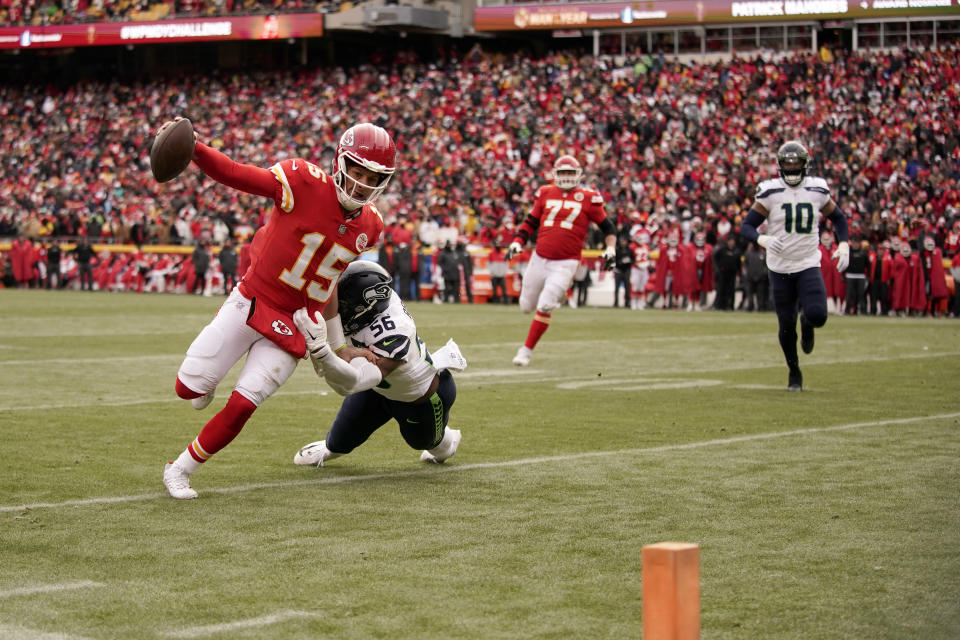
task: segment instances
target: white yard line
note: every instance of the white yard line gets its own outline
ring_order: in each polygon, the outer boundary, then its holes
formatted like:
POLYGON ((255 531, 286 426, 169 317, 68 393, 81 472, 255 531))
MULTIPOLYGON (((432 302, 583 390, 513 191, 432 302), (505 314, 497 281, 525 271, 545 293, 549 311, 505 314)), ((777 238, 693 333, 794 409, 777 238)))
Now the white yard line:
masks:
POLYGON ((161 355, 127 356, 87 358, 53 358, 34 360, 30 359, 20 360, 0 360, 0 366, 28 366, 35 370, 42 366, 59 366, 75 367, 82 365, 125 364, 136 366, 141 366, 146 363, 166 362, 177 363, 182 362, 183 356, 167 354, 161 355))
POLYGON ((320 614, 301 611, 289 610, 254 618, 223 623, 188 627, 181 629, 166 632, 164 637, 177 638, 197 638, 222 633, 267 626, 284 622, 289 620, 316 617, 320 614))
POLYGON ((32 586, 0 591, 0 599, 48 593, 54 593, 63 591, 106 586, 104 584, 85 580, 83 581, 78 581, 40 585, 32 586))
POLYGON ((75 635, 59 633, 51 633, 17 626, 7 625, 0 623, 0 638, 4 638, 20 640, 88 640, 84 637, 75 635))
MULTIPOLYGON (((960 416, 960 412, 861 422, 780 432, 764 433, 687 443, 608 451, 599 451, 494 462, 436 466, 407 471, 349 476, 333 476, 290 481, 247 484, 221 488, 202 489, 200 494, 231 494, 263 489, 288 488, 301 486, 337 484, 430 475, 437 473, 465 472, 480 469, 506 468, 536 464, 563 463, 579 459, 629 455, 641 455, 695 449, 796 436, 816 434, 956 418, 960 416)), ((53 502, 0 506, 0 513, 18 512, 33 509, 74 507, 142 501, 168 497, 164 491, 144 494, 121 496, 111 496, 53 502)), ((160 471, 158 467, 157 483, 160 483, 160 471)))

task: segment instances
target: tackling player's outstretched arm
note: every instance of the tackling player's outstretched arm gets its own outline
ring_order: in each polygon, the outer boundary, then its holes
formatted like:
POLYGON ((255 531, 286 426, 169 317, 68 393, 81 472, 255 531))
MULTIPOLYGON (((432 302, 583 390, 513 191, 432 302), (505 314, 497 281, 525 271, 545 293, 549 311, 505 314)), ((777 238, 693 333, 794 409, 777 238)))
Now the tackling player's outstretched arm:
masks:
POLYGON ((331 388, 339 394, 345 396, 370 389, 377 385, 399 365, 402 361, 386 358, 376 358, 376 364, 363 357, 357 357, 347 362, 334 353, 327 341, 327 322, 320 316, 312 319, 304 307, 293 314, 294 323, 305 337, 307 349, 314 367, 318 374, 323 376, 331 388))
POLYGON ((323 357, 315 359, 315 366, 319 365, 322 369, 324 377, 331 388, 339 394, 345 396, 374 388, 402 362, 388 358, 378 358, 376 365, 363 358, 355 358, 348 363, 328 350, 323 357))
POLYGON ((325 320, 326 328, 327 341, 334 352, 340 352, 344 349, 346 342, 339 313, 339 302, 338 291, 336 287, 332 287, 328 303, 323 310, 323 319, 325 320))

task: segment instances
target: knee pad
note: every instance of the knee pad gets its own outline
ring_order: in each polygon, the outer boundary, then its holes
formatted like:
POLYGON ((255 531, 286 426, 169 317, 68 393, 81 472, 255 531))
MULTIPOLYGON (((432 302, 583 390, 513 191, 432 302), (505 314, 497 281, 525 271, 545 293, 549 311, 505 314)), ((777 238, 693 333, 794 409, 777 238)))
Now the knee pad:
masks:
POLYGON ((236 383, 235 390, 249 400, 258 407, 284 384, 296 368, 298 361, 284 352, 276 349, 274 353, 276 357, 275 361, 251 363, 250 356, 236 383), (255 366, 248 367, 249 363, 255 366))
POLYGON ((224 342, 223 332, 217 327, 213 325, 207 325, 189 347, 178 372, 178 380, 195 392, 203 395, 213 390, 220 381, 215 372, 214 359, 222 347, 224 342))
POLYGON ((803 309, 803 313, 804 317, 809 324, 816 328, 822 327, 826 323, 827 317, 827 309, 825 305, 822 306, 817 304, 818 305, 811 305, 803 309))
POLYGON ((519 304, 520 308, 523 313, 529 313, 535 310, 536 306, 537 300, 531 296, 526 296, 521 295, 519 299, 519 304))
POLYGON ((268 375, 264 375, 244 374, 238 381, 234 390, 258 407, 277 390, 282 383, 272 376, 268 375))
POLYGON ((548 278, 540 295, 537 304, 537 311, 548 314, 565 303, 567 296, 568 286, 554 279, 548 278))

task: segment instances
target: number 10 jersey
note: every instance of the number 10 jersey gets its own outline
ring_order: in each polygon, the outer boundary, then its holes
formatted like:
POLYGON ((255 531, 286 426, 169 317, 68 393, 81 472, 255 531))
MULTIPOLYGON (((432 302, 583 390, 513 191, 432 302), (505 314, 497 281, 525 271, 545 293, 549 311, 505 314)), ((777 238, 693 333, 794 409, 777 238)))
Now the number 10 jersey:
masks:
POLYGON ((825 180, 818 177, 805 177, 799 185, 792 187, 779 178, 763 181, 758 186, 755 200, 767 210, 766 229, 765 233, 779 238, 784 244, 781 252, 767 252, 766 262, 769 269, 775 273, 789 274, 820 266, 821 254, 819 250, 819 228, 822 217, 821 208, 831 201, 830 191, 825 180))

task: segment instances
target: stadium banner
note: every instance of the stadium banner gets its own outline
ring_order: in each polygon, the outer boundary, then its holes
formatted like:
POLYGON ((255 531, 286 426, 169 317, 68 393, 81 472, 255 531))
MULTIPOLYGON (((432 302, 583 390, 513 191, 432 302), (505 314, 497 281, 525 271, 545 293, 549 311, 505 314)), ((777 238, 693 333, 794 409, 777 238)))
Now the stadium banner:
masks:
POLYGON ((960 14, 960 0, 729 0, 650 0, 642 2, 613 2, 549 4, 520 6, 477 7, 474 11, 475 30, 482 32, 500 31, 602 29, 633 27, 727 24, 742 22, 806 20, 811 19, 857 19, 872 18, 940 16, 960 14))
POLYGON ((324 14, 319 13, 279 14, 233 17, 202 18, 148 22, 110 22, 82 23, 42 26, 0 27, 0 49, 62 48, 66 47, 224 41, 229 40, 251 40, 319 37, 323 35, 324 14))

